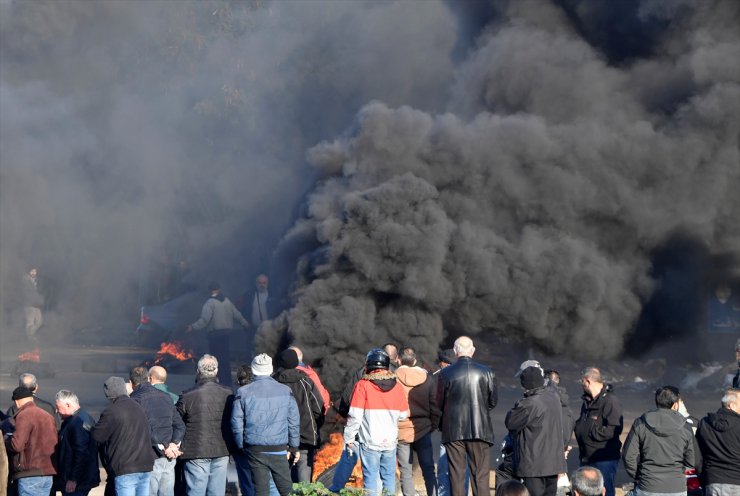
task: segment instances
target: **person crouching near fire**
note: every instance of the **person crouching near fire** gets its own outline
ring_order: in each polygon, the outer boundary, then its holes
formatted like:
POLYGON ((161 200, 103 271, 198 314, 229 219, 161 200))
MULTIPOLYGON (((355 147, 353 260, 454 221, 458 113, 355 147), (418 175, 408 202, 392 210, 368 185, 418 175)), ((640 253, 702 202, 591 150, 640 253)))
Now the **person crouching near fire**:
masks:
POLYGON ((373 496, 383 494, 395 494, 396 451, 398 438, 398 422, 407 418, 409 414, 408 401, 401 385, 394 374, 389 371, 391 361, 389 355, 381 349, 373 349, 366 355, 365 374, 355 386, 351 397, 348 420, 344 432, 344 441, 348 450, 353 451, 359 449, 365 489, 373 496), (378 474, 383 487, 377 487, 378 474), (359 441, 355 440, 359 434, 359 441))

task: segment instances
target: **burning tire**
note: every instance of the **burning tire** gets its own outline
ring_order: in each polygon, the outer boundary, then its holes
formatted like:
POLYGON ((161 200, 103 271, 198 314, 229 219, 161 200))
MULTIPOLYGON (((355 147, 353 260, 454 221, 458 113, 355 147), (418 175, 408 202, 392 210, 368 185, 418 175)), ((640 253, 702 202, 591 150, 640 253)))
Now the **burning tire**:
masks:
POLYGON ((316 478, 316 482, 323 484, 324 486, 328 488, 331 486, 338 464, 339 463, 335 463, 335 464, 329 467, 325 470, 316 478))

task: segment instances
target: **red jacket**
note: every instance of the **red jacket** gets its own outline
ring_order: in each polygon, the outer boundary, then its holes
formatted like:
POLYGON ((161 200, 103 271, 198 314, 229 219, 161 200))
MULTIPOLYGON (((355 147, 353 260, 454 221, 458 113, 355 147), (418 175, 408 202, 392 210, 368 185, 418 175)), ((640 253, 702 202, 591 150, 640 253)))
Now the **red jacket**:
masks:
POLYGON ((11 471, 13 480, 25 477, 36 476, 48 476, 56 474, 52 459, 57 442, 57 433, 54 417, 47 412, 38 407, 32 401, 23 405, 14 416, 15 420, 15 431, 7 442, 8 451, 11 458, 11 471))

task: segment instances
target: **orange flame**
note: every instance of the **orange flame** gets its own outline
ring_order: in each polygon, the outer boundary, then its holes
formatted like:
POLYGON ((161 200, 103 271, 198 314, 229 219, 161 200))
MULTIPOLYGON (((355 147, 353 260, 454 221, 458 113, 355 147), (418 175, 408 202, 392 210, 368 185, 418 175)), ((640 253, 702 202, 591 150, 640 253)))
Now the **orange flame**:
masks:
POLYGON ((22 354, 17 357, 18 360, 23 362, 24 361, 40 362, 41 356, 40 348, 38 347, 33 350, 22 354))
MULTIPOLYGON (((341 433, 336 432, 331 434, 329 441, 315 454, 313 473, 313 481, 315 482, 322 473, 334 465, 339 461, 344 446, 343 441, 343 437, 341 433)), ((363 480, 361 466, 359 460, 353 470, 347 485, 351 487, 359 488, 363 487, 363 480)))
POLYGON ((168 355, 175 358, 180 361, 184 361, 193 358, 192 350, 185 350, 182 345, 182 343, 177 341, 169 343, 167 342, 162 343, 160 348, 156 354, 154 359, 154 363, 158 363, 168 355))

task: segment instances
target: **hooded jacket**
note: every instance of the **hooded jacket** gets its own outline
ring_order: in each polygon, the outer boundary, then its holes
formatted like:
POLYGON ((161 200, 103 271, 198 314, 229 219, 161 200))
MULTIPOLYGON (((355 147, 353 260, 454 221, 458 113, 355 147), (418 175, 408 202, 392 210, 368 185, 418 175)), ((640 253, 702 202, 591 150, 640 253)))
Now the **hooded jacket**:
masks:
POLYGON ((306 374, 313 383, 317 391, 320 395, 324 405, 324 415, 326 415, 331 404, 331 397, 328 391, 324 386, 317 372, 309 365, 302 363, 300 363, 296 368, 306 374))
POLYGON ((55 478, 56 487, 62 491, 67 481, 76 481, 77 492, 87 492, 100 484, 97 445, 90 432, 95 423, 92 417, 84 410, 78 409, 74 414, 64 419, 59 434, 59 442, 56 450, 57 470, 58 474, 55 478))
POLYGON ((463 440, 481 440, 490 444, 494 444, 494 431, 492 417, 492 412, 498 402, 497 380, 493 370, 473 360, 469 357, 461 356, 456 363, 441 370, 438 379, 436 397, 437 404, 442 411, 442 442, 446 443, 463 440))
POLYGON ((323 424, 323 414, 324 408, 323 401, 314 384, 304 373, 295 368, 290 369, 283 369, 275 373, 273 377, 278 383, 286 385, 290 389, 297 404, 300 420, 300 444, 309 447, 314 447, 319 445, 319 430, 323 424))
POLYGON ((230 300, 220 293, 219 294, 210 296, 207 301, 203 305, 200 318, 192 324, 192 330, 199 331, 204 329, 207 331, 235 329, 235 321, 238 321, 245 328, 249 326, 248 322, 230 300))
POLYGON ((696 432, 696 436, 703 460, 702 480, 704 484, 725 484, 740 485, 740 415, 727 408, 720 408, 717 412, 709 414, 702 419, 696 432))
POLYGON ((622 457, 626 473, 634 479, 638 488, 646 492, 667 493, 686 492, 686 483, 684 473, 685 468, 695 466, 693 435, 685 417, 676 411, 666 408, 659 408, 645 413, 634 422, 625 442, 622 457))
POLYGON ((555 390, 543 386, 535 389, 525 391, 523 396, 507 414, 505 421, 506 426, 513 441, 513 462, 514 474, 519 477, 547 477, 566 472, 560 398, 555 390))
POLYGON ((432 431, 438 424, 441 413, 436 404, 435 396, 436 392, 435 387, 436 383, 431 375, 426 370, 417 366, 411 367, 402 365, 396 371, 396 376, 403 388, 409 404, 409 417, 399 422, 399 442, 411 443, 420 439, 432 431))
POLYGON ((621 401, 612 393, 613 388, 610 384, 606 384, 595 398, 587 394, 582 395, 583 402, 580 414, 574 429, 582 464, 620 459, 621 442, 619 438, 623 429, 623 419, 621 401))
POLYGON ((395 449, 398 441, 398 422, 408 417, 409 411, 408 401, 401 385, 396 379, 396 375, 383 369, 366 374, 356 384, 351 397, 348 420, 344 432, 344 438, 345 444, 353 443, 359 433, 359 442, 371 450, 384 451, 395 449))
POLYGON ((7 442, 8 453, 10 457, 11 478, 14 480, 25 477, 38 476, 47 476, 56 474, 52 459, 57 441, 57 433, 54 418, 31 401, 20 407, 15 415, 15 430, 13 435, 7 442))
POLYGON ((229 426, 229 420, 234 396, 231 389, 218 383, 215 378, 199 378, 196 386, 183 392, 178 401, 176 408, 185 424, 185 432, 181 447, 182 452, 181 459, 214 458, 229 456, 229 449, 233 444, 229 426))

